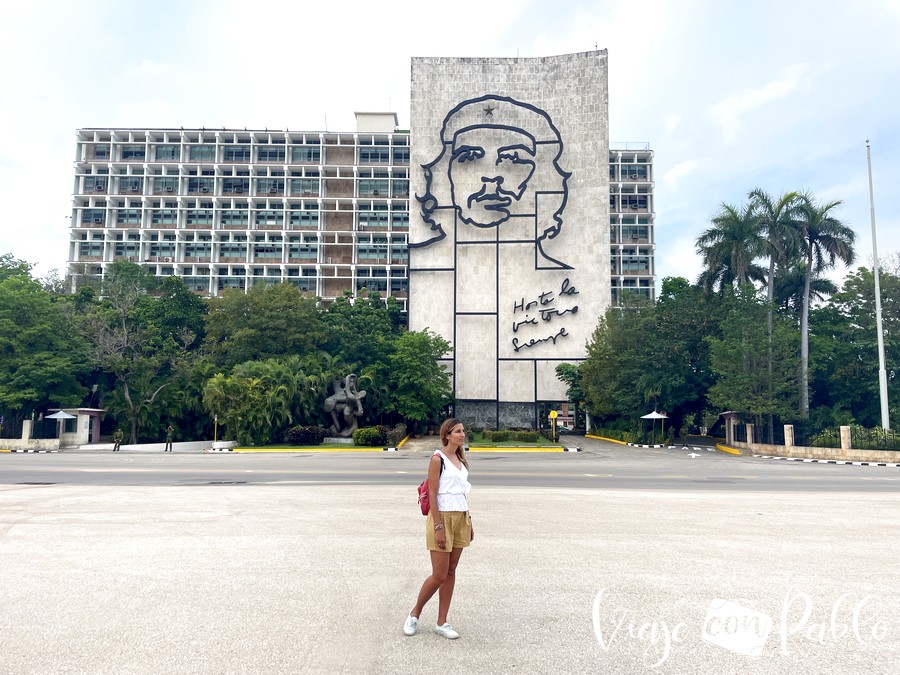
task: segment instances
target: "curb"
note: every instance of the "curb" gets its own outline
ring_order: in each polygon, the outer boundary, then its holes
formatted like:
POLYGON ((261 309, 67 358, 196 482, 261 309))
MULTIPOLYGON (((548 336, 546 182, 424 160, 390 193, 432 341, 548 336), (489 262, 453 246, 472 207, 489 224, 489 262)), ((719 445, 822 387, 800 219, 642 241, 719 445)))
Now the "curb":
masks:
POLYGON ((779 456, 751 455, 756 458, 791 461, 797 461, 807 463, 815 463, 834 464, 860 466, 875 466, 900 468, 900 463, 873 462, 844 460, 831 460, 808 458, 787 457, 779 456))
POLYGON ((723 444, 716 444, 716 449, 722 452, 733 455, 741 455, 742 453, 737 449, 728 447, 723 444))
POLYGON ((515 452, 536 453, 549 452, 553 453, 560 452, 567 452, 580 451, 561 447, 469 447, 468 452, 499 453, 510 453, 515 452))
POLYGON ((589 434, 585 434, 585 438, 591 438, 596 440, 600 440, 614 443, 622 445, 628 445, 626 442, 615 439, 608 438, 589 434))
POLYGON ((60 452, 57 450, 41 450, 19 449, 0 449, 0 453, 55 453, 60 452))

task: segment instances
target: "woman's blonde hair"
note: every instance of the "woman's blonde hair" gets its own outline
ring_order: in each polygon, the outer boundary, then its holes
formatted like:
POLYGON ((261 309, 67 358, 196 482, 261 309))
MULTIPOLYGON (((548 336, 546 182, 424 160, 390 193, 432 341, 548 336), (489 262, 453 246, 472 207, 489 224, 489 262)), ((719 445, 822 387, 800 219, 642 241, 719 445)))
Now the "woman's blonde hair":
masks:
MULTIPOLYGON (((440 435, 442 446, 446 447, 450 433, 455 426, 462 424, 462 421, 456 418, 450 418, 443 422, 440 428, 440 435)), ((457 456, 463 464, 468 470, 468 463, 465 457, 465 451, 463 446, 460 446, 456 451, 457 456)))

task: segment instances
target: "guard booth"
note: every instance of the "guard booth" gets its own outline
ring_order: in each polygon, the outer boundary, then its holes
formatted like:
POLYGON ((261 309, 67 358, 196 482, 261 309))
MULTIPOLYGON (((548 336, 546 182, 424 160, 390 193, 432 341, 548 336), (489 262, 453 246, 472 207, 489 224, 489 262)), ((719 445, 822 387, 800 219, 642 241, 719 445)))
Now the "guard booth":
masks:
MULTIPOLYGON (((54 414, 61 413, 68 416, 58 418, 59 431, 58 435, 60 447, 68 447, 85 445, 99 442, 100 432, 100 417, 104 411, 103 409, 87 408, 65 408, 63 409, 55 409, 54 414)), ((52 418, 53 414, 46 417, 52 418)))

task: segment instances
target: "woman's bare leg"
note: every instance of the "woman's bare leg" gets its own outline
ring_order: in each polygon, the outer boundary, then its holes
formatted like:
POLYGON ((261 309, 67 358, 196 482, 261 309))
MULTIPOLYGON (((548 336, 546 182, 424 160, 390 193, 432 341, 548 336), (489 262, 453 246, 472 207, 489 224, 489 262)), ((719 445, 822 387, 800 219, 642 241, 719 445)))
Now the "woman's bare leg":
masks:
POLYGON ((458 564, 463 548, 454 548, 450 554, 448 567, 445 580, 439 587, 439 607, 438 612, 437 625, 443 625, 447 620, 447 616, 455 585, 455 570, 458 564))
POLYGON ((430 551, 432 566, 432 574, 424 581, 419 593, 416 603, 411 612, 412 616, 418 618, 424 606, 444 583, 448 576, 448 571, 452 555, 457 551, 454 549, 453 553, 438 551, 430 551))

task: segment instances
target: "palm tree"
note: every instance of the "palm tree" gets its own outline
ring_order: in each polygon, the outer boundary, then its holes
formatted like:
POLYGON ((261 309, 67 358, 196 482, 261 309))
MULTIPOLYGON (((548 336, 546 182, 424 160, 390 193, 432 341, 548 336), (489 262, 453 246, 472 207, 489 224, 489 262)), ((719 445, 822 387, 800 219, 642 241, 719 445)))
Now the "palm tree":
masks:
POLYGON ((855 261, 854 243, 855 239, 855 232, 836 217, 832 212, 843 203, 840 199, 821 204, 815 202, 813 195, 807 193, 802 196, 802 201, 797 210, 799 232, 802 244, 801 248, 806 264, 806 273, 802 301, 801 326, 801 415, 804 420, 809 418, 808 359, 808 321, 812 279, 822 271, 833 268, 838 260, 848 266, 855 261))
MULTIPOLYGON (((797 259, 780 268, 775 280, 774 305, 793 317, 797 318, 802 310, 806 275, 806 264, 805 259, 797 259)), ((814 273, 810 283, 810 299, 816 301, 824 301, 826 297, 837 293, 838 287, 829 279, 820 275, 820 273, 814 273)))
MULTIPOLYGON (((770 394, 774 391, 772 343, 775 275, 776 264, 783 264, 789 255, 799 247, 799 240, 793 220, 795 209, 800 200, 800 194, 796 192, 783 193, 776 201, 760 188, 756 188, 749 193, 750 203, 758 219, 758 223, 764 236, 769 262, 768 276, 766 281, 768 306, 767 313, 767 333, 769 346, 768 365, 770 394)), ((771 444, 774 432, 774 420, 771 413, 768 418, 768 437, 771 444)))
POLYGON ((698 281, 709 293, 717 288, 720 293, 724 292, 724 287, 765 280, 764 270, 753 261, 765 254, 765 240, 760 233, 759 220, 752 206, 737 207, 723 203, 718 214, 711 219, 713 226, 701 234, 696 241, 696 249, 702 257, 705 269, 698 281))

